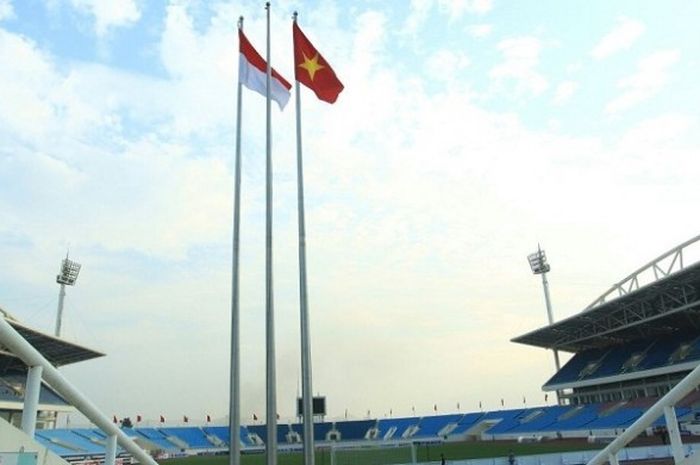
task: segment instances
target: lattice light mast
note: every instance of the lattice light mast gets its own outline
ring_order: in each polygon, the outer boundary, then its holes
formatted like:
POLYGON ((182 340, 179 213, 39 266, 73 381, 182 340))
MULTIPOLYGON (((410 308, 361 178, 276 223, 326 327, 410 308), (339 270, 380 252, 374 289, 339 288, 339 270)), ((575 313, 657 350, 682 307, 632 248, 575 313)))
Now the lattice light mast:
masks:
MULTIPOLYGON (((528 255, 528 260, 533 274, 537 274, 541 275, 544 292, 549 325, 553 325, 554 321, 548 283, 546 275, 550 270, 550 266, 547 262, 545 251, 540 248, 539 243, 537 252, 528 255)), ((560 371, 560 361, 557 349, 553 349, 556 370, 560 371)))
POLYGON ((62 318, 65 294, 65 285, 74 286, 77 279, 82 265, 69 259, 67 254, 65 259, 62 260, 60 271, 56 278, 56 281, 60 286, 55 333, 55 337, 60 337, 61 333, 62 318))

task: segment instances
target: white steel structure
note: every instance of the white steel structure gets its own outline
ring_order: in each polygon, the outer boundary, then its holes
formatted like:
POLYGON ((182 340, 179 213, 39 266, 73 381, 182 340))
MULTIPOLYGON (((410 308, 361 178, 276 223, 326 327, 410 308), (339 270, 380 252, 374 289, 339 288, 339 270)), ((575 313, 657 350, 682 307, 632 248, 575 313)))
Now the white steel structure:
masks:
MULTIPOLYGON (((545 251, 540 248, 538 243, 538 249, 535 253, 528 255, 528 260, 533 274, 537 275, 537 274, 541 275, 544 292, 549 326, 554 323, 553 313, 547 277, 546 276, 551 268, 547 261, 545 251)), ((557 371, 561 369, 559 356, 557 348, 553 350, 555 365, 557 371)))
POLYGON ((0 344, 24 362, 30 371, 28 377, 36 382, 27 382, 27 391, 25 395, 25 403, 22 421, 22 428, 29 436, 33 437, 36 420, 38 399, 40 383, 42 379, 73 405, 94 424, 107 434, 108 439, 105 465, 115 465, 117 443, 129 452, 136 460, 145 465, 158 465, 155 461, 142 449, 116 426, 111 421, 108 417, 99 411, 94 404, 75 388, 67 379, 4 318, 0 316, 0 344))

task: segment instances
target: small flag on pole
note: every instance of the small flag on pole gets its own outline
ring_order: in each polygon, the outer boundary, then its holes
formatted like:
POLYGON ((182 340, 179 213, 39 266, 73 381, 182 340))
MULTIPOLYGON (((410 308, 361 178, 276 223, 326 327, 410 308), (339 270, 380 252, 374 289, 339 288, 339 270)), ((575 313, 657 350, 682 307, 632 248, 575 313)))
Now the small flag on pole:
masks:
POLYGON ((185 415, 183 415, 183 421, 184 423, 188 423, 189 420, 187 416, 185 415))
POLYGON ((137 423, 140 423, 142 420, 142 416, 139 414, 137 414, 136 419, 137 423))
MULTIPOLYGON (((266 97, 266 89, 267 63, 253 47, 244 34, 239 28, 239 48, 240 52, 239 63, 239 80, 246 87, 266 97)), ((287 81, 273 68, 271 71, 271 82, 270 97, 277 103, 282 111, 285 107, 290 97, 291 84, 287 81)))
POLYGON ((545 394, 544 399, 546 403, 548 400, 548 394, 545 394))
POLYGON ((257 421, 258 419, 257 415, 254 413, 253 413, 252 417, 254 421, 257 421))
POLYGON ((482 403, 483 402, 479 401, 479 408, 481 411, 482 407, 482 403))
POLYGON ((437 404, 434 404, 433 410, 436 412, 437 412, 437 404))
POLYGON ((159 417, 160 423, 165 423, 166 419, 165 416, 161 415, 160 414, 160 419, 159 417))
POLYGON ((504 400, 505 399, 501 398, 501 406, 504 406, 504 400))
POLYGON ((338 96, 344 87, 329 64, 311 43, 301 30, 295 21, 293 25, 294 58, 295 62, 295 76, 296 80, 303 84, 314 92, 319 99, 332 104, 336 101, 338 96))
POLYGON ((118 419, 117 419, 116 415, 113 415, 113 423, 116 424, 118 423, 118 419))
POLYGON ((206 416, 206 422, 209 423, 211 422, 211 417, 208 413, 206 416))

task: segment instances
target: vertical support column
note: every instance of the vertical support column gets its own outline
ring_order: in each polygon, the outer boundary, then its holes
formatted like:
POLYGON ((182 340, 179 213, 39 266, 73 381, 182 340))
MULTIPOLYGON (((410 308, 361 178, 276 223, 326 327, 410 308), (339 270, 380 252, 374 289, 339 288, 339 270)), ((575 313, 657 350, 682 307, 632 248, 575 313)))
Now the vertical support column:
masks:
POLYGON ((674 459, 676 465, 684 460, 685 456, 679 431, 677 418, 675 412, 674 406, 664 406, 664 413, 668 435, 670 441, 671 449, 674 459))
POLYGON ((65 291, 65 284, 61 283, 60 285, 58 305, 57 311, 57 315, 55 329, 55 336, 60 338, 61 334, 62 318, 64 303, 64 299, 66 294, 65 291))
POLYGON ((115 465, 116 460, 117 448, 117 435, 109 435, 106 442, 105 459, 104 465, 115 465))
POLYGON ((410 462, 414 465, 417 464, 417 448, 416 444, 412 442, 411 445, 411 456, 412 462, 410 462))
POLYGON ((42 366, 38 365, 29 368, 27 376, 24 397, 24 402, 21 426, 23 431, 33 439, 36 425, 39 396, 41 387, 42 373, 43 371, 42 366))
POLYGON ((612 465, 619 465, 618 456, 617 458, 617 453, 612 453, 608 456, 609 464, 612 465))

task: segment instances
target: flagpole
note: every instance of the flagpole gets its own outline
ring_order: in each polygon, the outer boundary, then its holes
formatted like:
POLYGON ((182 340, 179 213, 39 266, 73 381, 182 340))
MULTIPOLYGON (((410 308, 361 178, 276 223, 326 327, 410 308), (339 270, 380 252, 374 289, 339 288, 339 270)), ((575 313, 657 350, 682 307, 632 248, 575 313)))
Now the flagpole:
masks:
POLYGON ((267 465, 277 465, 276 373, 275 360, 273 287, 272 246, 272 175, 271 142, 271 73, 272 75, 270 36, 270 2, 266 2, 267 35, 266 58, 267 62, 266 79, 266 222, 266 359, 266 417, 267 426, 266 459, 267 465))
MULTIPOLYGON (((306 262, 305 210, 304 205, 303 171, 302 148, 301 117, 300 86, 299 81, 295 79, 296 109, 297 163, 298 193, 298 226, 300 309, 301 358, 302 376, 302 405, 303 421, 304 461, 305 465, 314 465, 314 439, 313 435, 312 386, 311 351, 310 346, 306 262)), ((293 17, 294 23, 296 23, 298 14, 295 10, 293 17)))
MULTIPOLYGON (((241 450, 240 439, 240 362, 239 277, 240 223, 241 152, 242 83, 239 75, 237 90, 237 111, 236 144, 234 175, 234 209, 232 249, 232 282, 231 305, 231 328, 230 379, 229 428, 229 465, 240 465, 240 454, 241 450)), ((243 30, 243 15, 238 20, 238 29, 243 30)))

